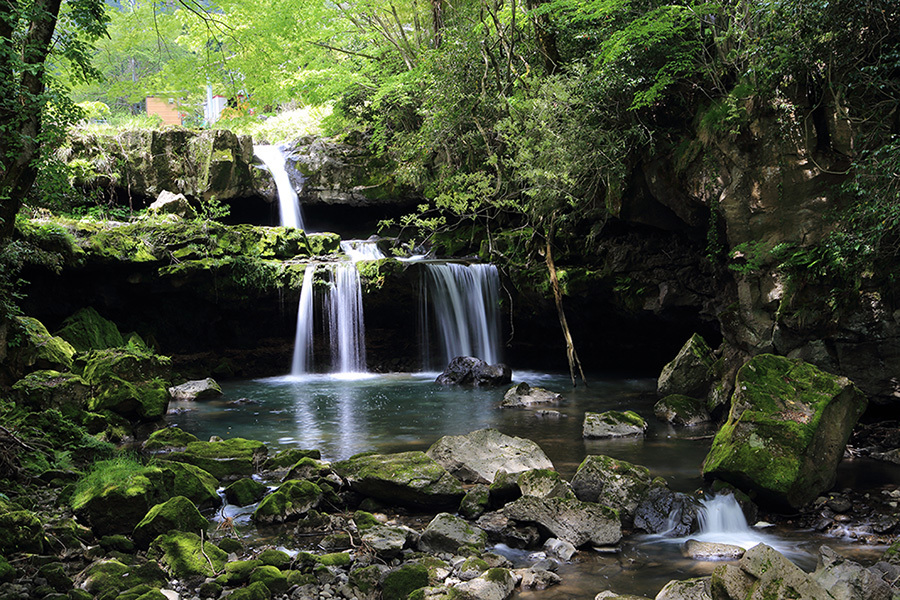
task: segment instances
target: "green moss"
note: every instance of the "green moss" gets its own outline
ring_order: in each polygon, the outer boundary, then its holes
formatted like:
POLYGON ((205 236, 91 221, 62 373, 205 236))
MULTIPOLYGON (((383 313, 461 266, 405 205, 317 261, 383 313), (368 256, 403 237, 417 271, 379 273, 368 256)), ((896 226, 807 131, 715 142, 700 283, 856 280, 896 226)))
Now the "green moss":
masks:
POLYGON ((61 328, 56 335, 66 340, 79 352, 84 352, 95 349, 101 349, 125 346, 125 341, 117 326, 112 322, 104 318, 91 306, 80 310, 65 320, 61 328))
POLYGON ((186 532, 170 532, 155 539, 152 543, 148 552, 148 558, 160 561, 172 576, 181 578, 202 575, 200 576, 212 577, 224 567, 227 561, 227 554, 209 541, 203 541, 199 535, 186 532))
POLYGON ((251 478, 244 478, 236 481, 224 489, 226 499, 229 503, 239 506, 248 506, 258 501, 263 498, 267 491, 267 486, 251 478))
POLYGON ((317 583, 317 581, 314 575, 309 573, 303 573, 299 571, 292 570, 287 573, 287 582, 290 587, 296 586, 313 585, 317 583))
POLYGON ((131 589, 137 586, 144 585, 154 588, 160 588, 168 584, 168 578, 156 563, 152 562, 137 566, 133 565, 127 565, 115 560, 110 560, 91 565, 85 571, 86 578, 84 588, 99 600, 114 600, 120 592, 131 589))
POLYGON ((163 456, 168 460, 188 463, 203 469, 220 479, 236 476, 248 476, 254 473, 267 454, 267 447, 261 442, 239 438, 234 438, 226 440, 209 442, 198 441, 189 443, 183 452, 174 452, 163 456))
POLYGON ((381 524, 371 513, 362 510, 358 510, 353 514, 353 518, 358 530, 363 531, 368 528, 381 524))
POLYGON ((145 516, 135 527, 133 534, 135 542, 142 547, 147 547, 156 537, 172 530, 191 532, 205 531, 209 525, 208 520, 202 516, 194 504, 188 499, 183 496, 176 496, 152 507, 145 516))
POLYGON ((186 447, 189 443, 199 441, 197 437, 176 427, 167 427, 153 432, 143 444, 144 450, 157 450, 165 448, 186 447))
POLYGON ((250 575, 250 584, 260 582, 264 584, 272 594, 279 595, 287 591, 288 587, 287 576, 276 567, 268 565, 259 565, 250 575))
POLYGON ((483 576, 485 580, 495 583, 505 583, 512 577, 510 571, 504 568, 493 568, 486 571, 483 576))
POLYGON ((262 500, 252 515, 253 520, 258 523, 270 523, 299 518, 317 506, 322 496, 322 490, 312 482, 304 480, 290 480, 281 485, 277 490, 262 500))
POLYGON ((7 554, 18 552, 40 553, 43 547, 43 525, 40 519, 33 513, 27 510, 12 510, 12 511, 0 513, 0 553, 7 554))
POLYGON ((0 556, 0 582, 9 582, 16 578, 16 569, 9 563, 5 557, 0 556))
POLYGON ((18 345, 10 350, 10 362, 18 363, 26 367, 35 366, 65 371, 71 369, 76 351, 69 343, 60 337, 52 336, 41 322, 31 317, 18 316, 13 318, 11 336, 19 339, 18 345))
POLYGON ((349 581, 352 586, 364 594, 369 594, 378 588, 381 576, 381 569, 375 565, 371 565, 363 567, 352 569, 349 575, 349 581))
POLYGON ((279 452, 274 456, 268 458, 263 465, 263 469, 278 469, 291 467, 304 458, 310 458, 316 460, 321 460, 321 453, 317 450, 307 450, 291 448, 279 452))
POLYGON ((274 566, 280 569, 287 568, 291 562, 291 557, 285 552, 274 549, 266 549, 258 555, 258 559, 262 565, 274 566))
POLYGON ((410 593, 414 590, 429 586, 428 573, 426 566, 417 563, 406 563, 388 573, 384 578, 382 585, 382 600, 405 600, 410 593))
POLYGON ((339 235, 332 233, 315 233, 307 236, 310 253, 313 256, 323 256, 335 253, 340 250, 340 243, 341 239, 339 235))
POLYGON ((335 553, 331 553, 322 555, 318 557, 318 561, 321 565, 328 566, 336 566, 341 567, 348 566, 352 563, 352 558, 350 554, 346 552, 339 552, 335 553))
POLYGON ((234 591, 227 597, 231 600, 270 600, 272 594, 263 582, 258 581, 246 587, 234 591))
POLYGON ((249 581, 251 573, 261 564, 259 560, 247 560, 243 561, 232 561, 227 563, 224 568, 224 572, 217 577, 215 581, 220 585, 232 587, 243 585, 249 581))
POLYGON ((13 385, 11 391, 13 397, 20 406, 28 407, 34 410, 41 410, 53 408, 62 411, 69 418, 78 418, 87 406, 91 394, 90 385, 79 376, 73 373, 50 370, 39 370, 28 374, 13 385))

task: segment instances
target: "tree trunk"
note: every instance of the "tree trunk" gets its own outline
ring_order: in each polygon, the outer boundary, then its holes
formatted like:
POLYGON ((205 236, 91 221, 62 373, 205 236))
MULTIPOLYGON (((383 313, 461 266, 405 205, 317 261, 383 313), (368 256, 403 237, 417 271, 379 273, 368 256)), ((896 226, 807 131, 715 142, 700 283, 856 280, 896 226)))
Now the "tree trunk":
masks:
POLYGON ((444 26, 444 12, 443 0, 431 0, 432 16, 432 22, 434 34, 432 43, 435 50, 441 46, 444 26))
MULTIPOLYGON (((552 26, 549 16, 545 14, 533 15, 532 13, 531 17, 535 33, 535 37, 537 45, 543 57, 545 69, 547 74, 551 75, 556 73, 562 64, 562 60, 558 50, 555 33, 552 26)), ((530 13, 545 2, 543 0, 526 0, 526 5, 530 13)))
POLYGON ((557 274, 552 256, 552 250, 550 241, 548 236, 546 244, 545 260, 548 270, 561 327, 565 338, 568 363, 573 387, 576 387, 576 382, 575 369, 577 368, 583 384, 587 386, 586 380, 574 344, 562 303, 562 297, 559 285, 557 274))

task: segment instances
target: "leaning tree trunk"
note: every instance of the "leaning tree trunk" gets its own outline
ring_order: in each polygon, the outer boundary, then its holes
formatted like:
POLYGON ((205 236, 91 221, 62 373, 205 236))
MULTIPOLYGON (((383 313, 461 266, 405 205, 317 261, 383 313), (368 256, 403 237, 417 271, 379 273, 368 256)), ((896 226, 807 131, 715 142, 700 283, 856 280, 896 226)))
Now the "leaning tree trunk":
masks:
POLYGON ((570 376, 574 387, 577 386, 575 372, 576 367, 583 383, 586 387, 587 384, 568 324, 562 302, 562 297, 556 270, 552 256, 552 250, 549 236, 546 242, 545 260, 548 270, 557 309, 558 315, 566 344, 567 357, 569 366, 570 376))
MULTIPOLYGON (((558 48, 555 34, 550 19, 547 14, 540 14, 536 15, 532 14, 531 16, 535 34, 536 43, 543 57, 546 72, 551 75, 556 73, 562 64, 562 60, 558 48)), ((544 3, 544 0, 526 0, 526 6, 531 13, 539 6, 544 3)))

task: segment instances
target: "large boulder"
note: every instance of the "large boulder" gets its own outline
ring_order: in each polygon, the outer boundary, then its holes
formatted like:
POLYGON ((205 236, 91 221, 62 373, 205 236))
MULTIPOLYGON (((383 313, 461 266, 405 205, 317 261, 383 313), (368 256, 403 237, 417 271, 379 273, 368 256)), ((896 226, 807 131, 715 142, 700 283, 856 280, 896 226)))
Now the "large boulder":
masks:
POLYGON ((176 496, 164 502, 153 506, 135 527, 132 536, 138 547, 147 548, 155 538, 172 530, 191 532, 205 531, 209 526, 209 521, 201 515, 194 503, 184 496, 176 496))
POLYGON ((421 551, 433 553, 457 553, 461 547, 467 547, 479 552, 483 551, 487 540, 487 532, 473 526, 463 519, 447 513, 439 513, 428 525, 420 537, 418 547, 421 551))
POLYGON ((706 402, 693 397, 676 394, 672 394, 660 399, 654 406, 654 415, 660 420, 674 425, 685 426, 692 426, 710 421, 711 417, 708 411, 706 402))
POLYGON ((692 497, 680 492, 674 492, 664 485, 655 483, 645 493, 634 512, 633 524, 635 528, 654 534, 661 534, 676 537, 684 537, 695 528, 699 506, 697 500, 692 497))
POLYGON ((219 397, 223 395, 223 391, 217 382, 211 378, 206 378, 201 380, 191 380, 177 386, 170 387, 169 392, 173 400, 182 401, 199 401, 219 397))
POLYGON ((771 547, 764 544, 758 544, 746 552, 739 562, 739 566, 729 565, 722 565, 712 573, 710 587, 716 600, 743 600, 749 598, 791 598, 799 600, 834 600, 832 595, 809 575, 771 547))
POLYGON ((125 346, 125 340, 115 323, 104 318, 92 306, 80 310, 66 319, 56 334, 67 341, 79 352, 85 352, 91 350, 125 346))
POLYGON ((725 480, 764 502, 783 507, 800 507, 834 485, 837 468, 852 430, 867 404, 865 396, 846 378, 828 374, 802 361, 764 354, 753 358, 738 371, 729 417, 715 437, 712 447, 703 464, 705 478, 725 480))
POLYGON ((382 502, 418 508, 457 508, 464 494, 461 483, 443 467, 423 452, 413 451, 387 455, 371 454, 358 455, 332 465, 335 472, 347 481, 354 491, 382 502))
POLYGON ((589 543, 599 546, 615 544, 622 538, 620 519, 616 511, 600 504, 585 502, 575 499, 553 498, 540 498, 533 496, 524 496, 502 508, 503 515, 513 520, 537 523, 548 531, 555 537, 570 543, 577 547, 589 543))
POLYGON ((67 371, 71 369, 76 351, 67 341, 60 337, 51 335, 44 325, 35 318, 20 316, 13 318, 8 339, 17 339, 17 344, 9 343, 5 364, 13 376, 17 378, 28 372, 36 370, 48 370, 67 371))
POLYGON ((318 506, 323 497, 322 489, 314 483, 304 480, 289 480, 281 485, 278 489, 264 498, 257 507, 252 516, 254 522, 263 524, 278 523, 301 518, 318 506))
POLYGON ((197 218, 197 213, 183 194, 178 194, 165 190, 159 192, 156 200, 148 207, 148 213, 152 215, 175 215, 184 219, 193 219, 197 218))
POLYGON ((166 412, 169 400, 167 381, 171 363, 170 358, 149 353, 143 353, 124 348, 110 348, 90 351, 84 358, 83 378, 92 386, 94 392, 87 408, 95 412, 110 410, 127 418, 138 420, 151 420, 161 418, 166 412))
POLYGON ((648 427, 647 422, 634 411, 607 411, 602 413, 586 412, 583 423, 583 437, 590 439, 642 436, 648 427))
POLYGON ((685 344, 673 360, 664 366, 658 378, 657 389, 660 397, 676 394, 688 396, 700 399, 705 399, 716 376, 716 360, 711 350, 704 339, 698 334, 694 334, 685 344))
POLYGON ((194 465, 203 469, 219 479, 235 479, 254 474, 265 459, 268 451, 266 445, 258 441, 241 438, 232 438, 225 440, 204 442, 200 441, 188 443, 183 451, 169 453, 161 456, 168 460, 183 462, 194 465))
POLYGON ((459 385, 496 386, 510 383, 512 374, 510 368, 503 364, 490 365, 485 361, 475 357, 454 357, 446 368, 436 379, 436 383, 443 385, 459 385))
POLYGON ((888 600, 893 597, 891 585, 882 578, 882 574, 875 569, 865 567, 839 554, 831 548, 823 545, 820 550, 817 568, 811 575, 812 579, 825 589, 837 600, 888 600))
POLYGON ((462 598, 474 600, 505 600, 511 596, 516 586, 516 577, 506 568, 491 568, 477 578, 456 585, 454 589, 459 593, 462 598))
POLYGON ((528 408, 534 406, 557 403, 562 400, 562 395, 543 388, 537 387, 531 387, 527 382, 524 382, 512 387, 505 393, 503 401, 501 403, 501 408, 528 408))
POLYGON ((12 386, 11 393, 14 400, 21 406, 36 410, 57 409, 64 414, 69 415, 86 408, 91 397, 91 389, 87 382, 77 375, 73 373, 50 370, 43 370, 30 373, 12 386))
POLYGON ((517 484, 523 496, 535 496, 543 498, 559 497, 560 498, 572 498, 576 497, 569 483, 562 478, 558 472, 546 469, 534 469, 520 474, 517 479, 517 484))
POLYGON ((619 513, 623 526, 628 527, 632 525, 635 512, 643 496, 648 489, 652 481, 649 470, 645 467, 618 460, 602 455, 589 455, 580 464, 572 480, 571 485, 577 498, 582 501, 598 503, 616 509, 619 513))
POLYGON ((508 436, 494 429, 485 429, 458 436, 445 436, 439 439, 425 453, 458 478, 466 482, 481 483, 492 483, 498 471, 509 473, 518 473, 534 469, 553 469, 552 463, 540 447, 533 441, 516 437, 508 436))

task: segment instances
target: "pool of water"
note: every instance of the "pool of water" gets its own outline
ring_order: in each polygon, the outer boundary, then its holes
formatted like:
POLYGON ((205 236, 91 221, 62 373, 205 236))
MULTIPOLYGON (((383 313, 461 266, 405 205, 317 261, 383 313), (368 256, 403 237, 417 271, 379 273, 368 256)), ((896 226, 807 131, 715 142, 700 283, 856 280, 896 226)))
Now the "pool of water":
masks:
MULTIPOLYGON (((498 408, 506 389, 445 387, 433 383, 437 373, 342 376, 318 375, 226 382, 221 399, 205 402, 172 402, 167 421, 206 440, 211 436, 252 438, 267 443, 271 452, 290 447, 319 449, 325 460, 336 461, 364 451, 391 452, 426 449, 441 436, 462 434, 488 427, 538 442, 563 476, 570 479, 585 455, 602 454, 649 467, 652 475, 665 477, 672 489, 689 493, 703 486, 699 468, 708 451, 715 429, 710 425, 677 429, 655 420, 652 408, 656 400, 654 379, 589 378, 587 387, 574 388, 566 375, 516 372, 514 381, 547 388, 562 394, 563 400, 551 408, 560 412, 559 418, 540 418, 531 410, 498 408), (634 410, 651 424, 644 438, 584 440, 581 431, 585 411, 634 410)), ((539 600, 590 599, 603 590, 654 597, 667 581, 709 574, 716 564, 683 559, 678 545, 648 536, 634 536, 623 541, 615 554, 582 552, 560 568, 563 584, 544 591, 519 593, 518 598, 539 600)), ((791 558, 806 569, 814 569, 817 547, 826 542, 846 554, 871 563, 884 548, 866 547, 808 532, 774 528, 767 531, 782 549, 789 549, 791 558)), ((841 468, 839 487, 873 485, 897 473, 872 473, 858 464, 841 468)), ((511 557, 525 565, 529 560, 528 553, 511 553, 511 557)))

